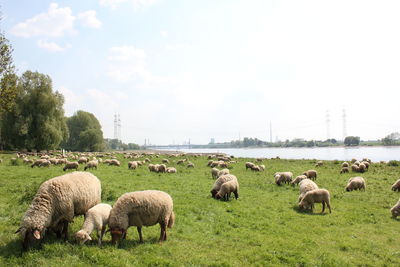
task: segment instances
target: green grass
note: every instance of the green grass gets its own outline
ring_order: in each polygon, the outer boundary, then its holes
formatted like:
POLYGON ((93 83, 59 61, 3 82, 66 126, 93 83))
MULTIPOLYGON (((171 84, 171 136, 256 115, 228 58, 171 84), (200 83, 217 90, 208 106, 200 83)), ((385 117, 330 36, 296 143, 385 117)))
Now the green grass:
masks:
MULTIPOLYGON (((209 192, 214 182, 205 157, 189 158, 195 165, 194 170, 172 163, 168 165, 177 167, 178 174, 162 174, 150 173, 145 165, 134 171, 127 169, 127 159, 121 159, 121 167, 100 165, 98 170, 90 171, 102 181, 103 202, 113 204, 119 196, 126 192, 150 189, 163 190, 173 196, 176 219, 175 227, 168 229, 168 240, 162 244, 158 244, 159 226, 143 228, 144 244, 139 244, 136 228, 129 228, 127 238, 118 249, 110 245, 110 235, 106 234, 102 247, 97 247, 97 238, 93 232, 93 242, 80 247, 74 240, 72 235, 81 228, 83 216, 76 218, 70 228, 68 244, 50 236, 41 250, 34 249, 21 255, 21 242, 15 232, 39 185, 47 179, 64 174, 60 165, 47 168, 34 168, 21 164, 10 164, 11 155, 0 155, 4 162, 0 164, 0 266, 86 266, 90 265, 105 266, 314 266, 400 266, 399 221, 391 218, 389 209, 399 200, 399 193, 391 191, 391 184, 399 178, 399 167, 376 164, 372 164, 369 171, 361 175, 367 180, 367 191, 344 192, 344 188, 349 177, 357 174, 339 174, 341 161, 325 161, 324 166, 317 168, 318 174, 317 184, 331 192, 332 213, 320 214, 322 207, 317 203, 314 213, 299 212, 297 208, 298 187, 274 185, 273 174, 278 171, 292 171, 295 176, 309 169, 314 169, 315 160, 265 160, 266 171, 258 173, 245 170, 244 163, 251 159, 238 159, 230 171, 238 177, 240 185, 240 199, 227 202, 212 199, 209 192)), ((160 163, 162 158, 153 158, 152 162, 160 163)))

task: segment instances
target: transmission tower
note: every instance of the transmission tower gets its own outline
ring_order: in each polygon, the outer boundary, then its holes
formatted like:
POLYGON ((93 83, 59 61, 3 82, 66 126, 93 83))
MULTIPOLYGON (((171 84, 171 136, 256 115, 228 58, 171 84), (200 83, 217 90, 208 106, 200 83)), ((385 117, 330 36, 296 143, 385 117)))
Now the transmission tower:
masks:
POLYGON ((114 117, 114 139, 121 140, 121 123, 120 114, 115 114, 114 117))
POLYGON ((122 140, 121 133, 121 123, 120 114, 118 114, 118 120, 117 124, 118 132, 118 140, 122 140))
POLYGON ((342 116, 343 122, 343 141, 346 137, 347 135, 347 131, 346 116, 346 112, 344 108, 343 107, 343 112, 342 116))
POLYGON ((329 110, 327 110, 326 115, 326 119, 327 135, 327 139, 330 139, 330 119, 329 110))

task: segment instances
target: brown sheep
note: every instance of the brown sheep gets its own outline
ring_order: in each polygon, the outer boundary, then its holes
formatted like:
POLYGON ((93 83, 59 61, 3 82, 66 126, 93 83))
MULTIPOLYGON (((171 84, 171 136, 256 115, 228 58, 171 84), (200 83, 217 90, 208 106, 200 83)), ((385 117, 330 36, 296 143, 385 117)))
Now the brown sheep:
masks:
POLYGON ((302 209, 311 208, 312 211, 315 203, 322 203, 322 209, 321 213, 325 212, 325 204, 326 204, 328 208, 330 213, 331 213, 330 200, 330 194, 328 190, 324 189, 313 189, 315 190, 308 191, 304 196, 299 204, 299 208, 302 209))
POLYGON ((317 171, 313 170, 309 170, 305 172, 304 171, 303 175, 306 175, 308 179, 315 180, 316 180, 317 176, 317 171))

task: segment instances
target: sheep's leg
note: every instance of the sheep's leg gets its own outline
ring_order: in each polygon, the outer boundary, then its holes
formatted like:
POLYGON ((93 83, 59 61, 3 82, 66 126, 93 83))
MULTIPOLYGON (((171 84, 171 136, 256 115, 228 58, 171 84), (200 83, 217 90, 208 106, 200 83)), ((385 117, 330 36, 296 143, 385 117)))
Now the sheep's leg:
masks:
POLYGON ((239 195, 238 195, 237 191, 234 192, 235 198, 236 199, 238 199, 239 195))
POLYGON ((106 230, 106 226, 103 226, 101 230, 101 231, 98 244, 100 245, 98 246, 101 246, 102 240, 103 237, 106 230))
POLYGON ((63 228, 62 233, 64 236, 64 241, 67 241, 68 239, 68 224, 69 224, 67 220, 66 221, 65 219, 63 228))
POLYGON ((327 202, 327 206, 329 210, 330 214, 331 213, 331 209, 330 204, 331 203, 327 202))
POLYGON ((160 235, 159 242, 161 242, 166 240, 166 224, 164 223, 160 223, 160 226, 161 230, 160 235))
POLYGON ((325 201, 322 201, 322 209, 321 213, 324 213, 325 209, 325 201))
POLYGON ((142 230, 141 232, 142 229, 143 228, 138 226, 137 229, 139 236, 140 243, 143 243, 142 230))

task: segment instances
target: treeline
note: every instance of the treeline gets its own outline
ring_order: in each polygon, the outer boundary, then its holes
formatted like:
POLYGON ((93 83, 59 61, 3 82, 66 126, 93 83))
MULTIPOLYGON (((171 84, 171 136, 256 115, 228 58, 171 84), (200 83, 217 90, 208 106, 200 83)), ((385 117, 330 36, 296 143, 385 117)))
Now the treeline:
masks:
MULTIPOLYGON (((64 102, 64 98, 62 94, 57 91, 53 92, 52 82, 51 78, 47 75, 38 72, 26 71, 19 78, 15 73, 15 69, 12 59, 12 48, 5 36, 0 32, 0 149, 11 150, 22 150, 33 151, 61 149, 61 148, 72 151, 102 151, 109 148, 114 148, 113 144, 103 138, 103 133, 98 119, 91 113, 80 110, 70 117, 65 117, 63 108, 64 102)), ((139 148, 134 144, 125 144, 121 143, 116 147, 120 149, 129 148, 139 148)))

